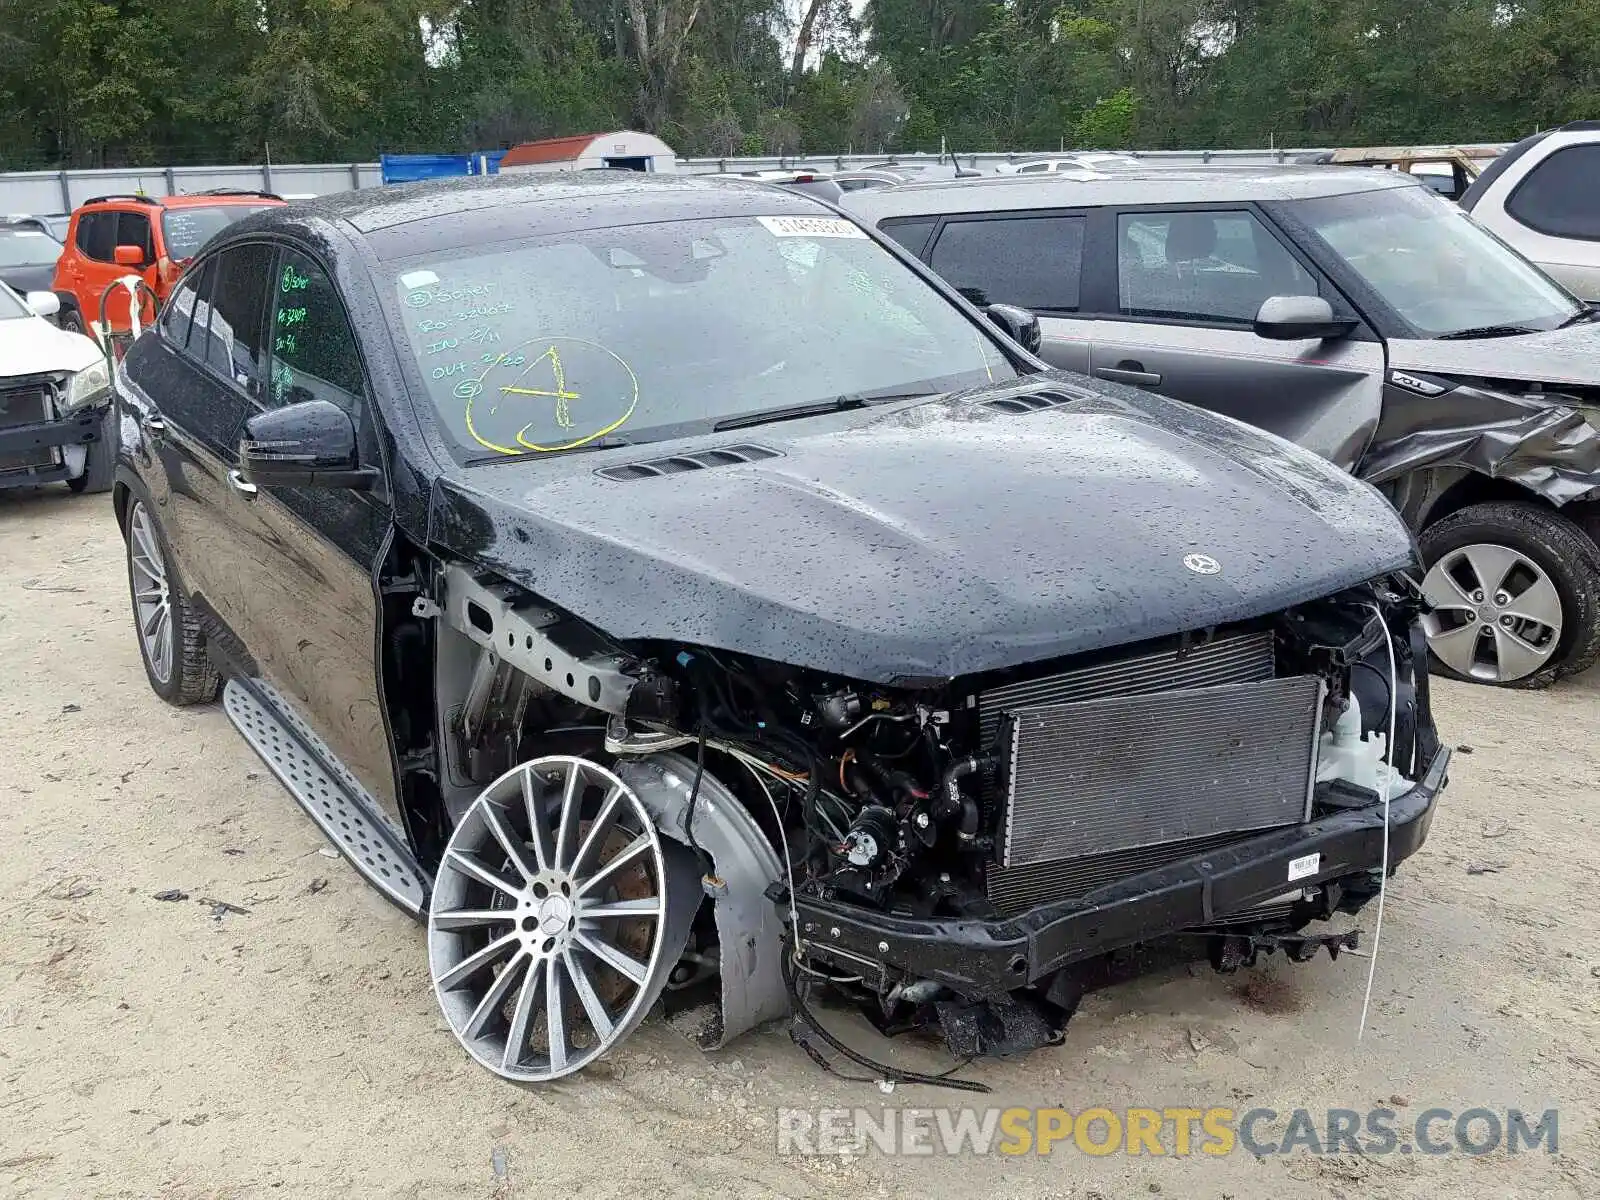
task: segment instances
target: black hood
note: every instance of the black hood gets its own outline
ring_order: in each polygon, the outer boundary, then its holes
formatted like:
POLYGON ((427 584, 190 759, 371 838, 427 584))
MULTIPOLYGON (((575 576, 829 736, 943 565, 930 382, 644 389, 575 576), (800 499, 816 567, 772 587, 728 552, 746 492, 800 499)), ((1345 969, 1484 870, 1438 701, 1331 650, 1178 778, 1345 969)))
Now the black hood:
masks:
POLYGON ((964 675, 1263 615, 1411 565, 1414 551, 1409 531, 1376 492, 1311 454, 1246 426, 1147 394, 1089 395, 1018 416, 985 403, 1063 378, 1053 376, 884 414, 769 425, 716 438, 458 470, 436 484, 430 526, 434 544, 509 578, 620 639, 661 639, 704 645, 873 682, 964 675), (597 469, 737 443, 778 452, 760 460, 618 482, 597 469), (1204 575, 1184 563, 1192 555, 1209 556, 1221 569, 1204 575))

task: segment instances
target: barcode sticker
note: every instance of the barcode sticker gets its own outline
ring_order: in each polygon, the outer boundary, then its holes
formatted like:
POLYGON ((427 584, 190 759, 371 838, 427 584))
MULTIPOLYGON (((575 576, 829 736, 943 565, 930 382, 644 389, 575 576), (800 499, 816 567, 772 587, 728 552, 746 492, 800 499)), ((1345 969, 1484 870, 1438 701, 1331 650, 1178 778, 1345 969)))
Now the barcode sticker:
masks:
POLYGON ((867 237, 864 231, 852 222, 843 218, 787 216, 783 217, 761 216, 756 219, 776 237, 807 237, 863 239, 867 237))
POLYGON ((1319 873, 1321 856, 1319 852, 1292 859, 1288 864, 1287 878, 1290 883, 1319 873))

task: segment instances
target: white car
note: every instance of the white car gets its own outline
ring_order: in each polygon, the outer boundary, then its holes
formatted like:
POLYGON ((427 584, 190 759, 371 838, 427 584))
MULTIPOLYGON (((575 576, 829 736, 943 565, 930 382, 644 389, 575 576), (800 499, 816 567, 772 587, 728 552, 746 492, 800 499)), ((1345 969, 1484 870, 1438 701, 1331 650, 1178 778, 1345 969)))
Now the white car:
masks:
POLYGON ((74 492, 102 492, 111 489, 115 452, 110 366, 99 348, 83 334, 63 331, 45 319, 59 311, 59 297, 45 290, 22 295, 0 283, 0 489, 62 481, 74 492))
POLYGON ((1114 152, 1081 152, 1062 156, 1046 157, 1015 163, 1004 163, 996 167, 996 174, 1015 174, 1022 175, 1090 172, 1138 165, 1138 160, 1128 155, 1114 152))
POLYGON ((1498 236, 1584 301, 1600 304, 1600 121, 1577 121, 1522 140, 1494 161, 1465 192, 1459 203, 1477 222, 1498 236))

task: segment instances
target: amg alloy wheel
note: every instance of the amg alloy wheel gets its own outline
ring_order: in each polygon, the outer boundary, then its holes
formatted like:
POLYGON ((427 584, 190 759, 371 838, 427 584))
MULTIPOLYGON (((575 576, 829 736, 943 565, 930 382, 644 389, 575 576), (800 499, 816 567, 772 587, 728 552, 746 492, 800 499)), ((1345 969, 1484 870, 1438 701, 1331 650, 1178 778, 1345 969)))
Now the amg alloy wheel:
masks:
POLYGON ((142 501, 135 501, 129 516, 129 553, 130 575, 137 630, 146 663, 155 681, 166 684, 171 681, 173 661, 172 604, 165 557, 153 524, 142 501))
POLYGON ((676 844, 663 844, 638 796, 611 771, 581 757, 551 756, 524 763, 489 785, 464 814, 445 849, 432 894, 428 939, 430 968, 438 1001, 457 1039, 478 1062, 501 1076, 523 1082, 549 1081, 582 1069, 628 1036, 654 1004, 679 956, 700 896, 698 870, 676 844))
POLYGON ((207 703, 215 698, 219 684, 218 672, 207 656, 200 623, 178 583, 168 549, 157 522, 143 499, 133 498, 126 515, 127 566, 133 613, 141 656, 152 689, 165 700, 176 705, 207 703))

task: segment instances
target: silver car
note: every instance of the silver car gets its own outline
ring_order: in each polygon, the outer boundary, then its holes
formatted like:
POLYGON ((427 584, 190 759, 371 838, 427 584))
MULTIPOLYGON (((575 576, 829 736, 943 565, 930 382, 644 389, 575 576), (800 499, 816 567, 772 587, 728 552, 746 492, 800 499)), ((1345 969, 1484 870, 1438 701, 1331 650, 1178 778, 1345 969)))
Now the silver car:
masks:
POLYGON ((1037 314, 1044 358, 1059 367, 1164 394, 1253 423, 1307 447, 1380 487, 1416 529, 1427 564, 1430 648, 1447 674, 1487 683, 1535 687, 1600 660, 1600 326, 1587 305, 1452 205, 1402 173, 1355 169, 1241 170, 1125 169, 1098 179, 1004 177, 874 190, 846 196, 845 207, 914 254, 977 305, 1010 304, 1037 314))

